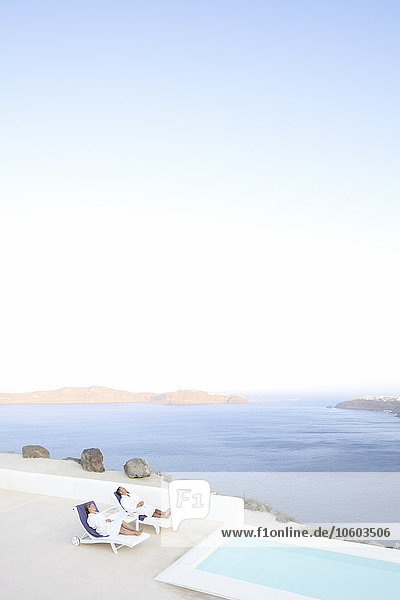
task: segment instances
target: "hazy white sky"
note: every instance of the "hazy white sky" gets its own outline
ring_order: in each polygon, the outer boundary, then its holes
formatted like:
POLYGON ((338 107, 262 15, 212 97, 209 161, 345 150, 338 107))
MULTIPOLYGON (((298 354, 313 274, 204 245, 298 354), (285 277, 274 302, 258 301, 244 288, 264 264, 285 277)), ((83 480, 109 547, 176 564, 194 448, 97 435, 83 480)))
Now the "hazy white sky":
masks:
POLYGON ((260 391, 276 395, 314 391, 354 393, 400 393, 399 344, 399 116, 399 5, 394 2, 208 2, 141 2, 117 0, 112 6, 105 2, 9 3, 1 7, 0 52, 6 59, 0 66, 3 89, 0 101, 2 123, 0 237, 1 261, 1 392, 98 384, 134 390, 163 391, 187 387, 216 391, 260 391))
POLYGON ((2 263, 2 341, 1 345, 2 389, 7 390, 50 388, 57 386, 101 384, 134 390, 164 390, 188 387, 212 390, 259 390, 273 393, 312 390, 398 390, 398 245, 394 242, 363 238, 304 226, 285 227, 263 220, 229 219, 210 214, 152 213, 127 207, 103 207, 38 208, 3 212, 0 236, 2 263))

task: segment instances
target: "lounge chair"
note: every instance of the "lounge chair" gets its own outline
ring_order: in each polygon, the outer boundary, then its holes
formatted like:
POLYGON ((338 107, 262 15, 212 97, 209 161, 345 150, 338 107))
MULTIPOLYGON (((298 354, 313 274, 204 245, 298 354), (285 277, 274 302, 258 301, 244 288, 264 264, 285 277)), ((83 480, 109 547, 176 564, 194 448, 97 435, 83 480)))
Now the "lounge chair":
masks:
POLYGON ((121 503, 121 499, 119 495, 114 491, 114 502, 116 506, 123 512, 124 516, 136 521, 136 528, 138 531, 140 521, 147 525, 152 525, 155 529, 157 536, 160 532, 160 528, 163 527, 167 528, 171 526, 171 520, 164 518, 148 517, 144 515, 140 515, 140 507, 132 514, 125 510, 121 503))
MULTIPOLYGON (((77 513, 80 522, 84 530, 84 534, 80 537, 76 536, 72 538, 72 544, 76 546, 84 544, 109 543, 114 553, 117 554, 120 547, 125 546, 132 548, 150 537, 148 533, 143 533, 139 536, 128 536, 120 534, 114 537, 100 535, 92 528, 88 524, 87 520, 86 505, 92 502, 97 507, 93 501, 89 501, 75 506, 73 510, 77 513)), ((103 512, 103 514, 110 514, 115 513, 115 508, 111 508, 103 512)))

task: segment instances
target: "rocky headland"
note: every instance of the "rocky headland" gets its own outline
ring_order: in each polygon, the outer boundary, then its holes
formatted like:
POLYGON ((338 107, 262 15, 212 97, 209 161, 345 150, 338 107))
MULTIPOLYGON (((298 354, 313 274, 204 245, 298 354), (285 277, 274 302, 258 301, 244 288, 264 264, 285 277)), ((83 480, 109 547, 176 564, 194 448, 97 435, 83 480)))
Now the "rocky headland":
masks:
POLYGON ((48 404, 81 403, 147 403, 173 405, 214 404, 229 404, 248 403, 254 400, 238 395, 221 394, 195 390, 182 390, 158 394, 149 392, 131 392, 99 386, 90 387, 65 387, 60 389, 19 393, 0 393, 0 404, 48 404))
POLYGON ((366 396, 362 397, 356 397, 351 400, 339 402, 334 408, 367 410, 393 413, 400 417, 400 396, 366 396))

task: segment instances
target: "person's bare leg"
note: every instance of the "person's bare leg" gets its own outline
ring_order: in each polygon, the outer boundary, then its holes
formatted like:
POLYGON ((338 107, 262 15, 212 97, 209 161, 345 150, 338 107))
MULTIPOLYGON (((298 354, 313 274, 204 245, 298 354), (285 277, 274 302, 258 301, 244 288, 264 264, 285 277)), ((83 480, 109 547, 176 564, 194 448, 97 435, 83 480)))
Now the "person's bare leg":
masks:
POLYGON ((128 530, 132 531, 136 531, 136 528, 135 528, 130 524, 124 521, 122 521, 122 527, 128 530))
POLYGON ((169 517, 171 513, 170 509, 164 512, 159 509, 156 509, 153 514, 152 516, 158 518, 167 518, 169 517))
POLYGON ((127 535, 140 536, 142 532, 140 531, 124 529, 125 528, 121 527, 120 532, 120 534, 125 535, 127 535))

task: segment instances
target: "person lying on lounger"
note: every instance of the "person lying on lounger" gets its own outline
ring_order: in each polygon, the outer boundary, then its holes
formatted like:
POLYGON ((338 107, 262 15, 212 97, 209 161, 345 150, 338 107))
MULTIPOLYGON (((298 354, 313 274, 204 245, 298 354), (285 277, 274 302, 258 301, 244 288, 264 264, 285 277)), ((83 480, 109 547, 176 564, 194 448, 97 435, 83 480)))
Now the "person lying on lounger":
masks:
POLYGON ((100 535, 114 537, 119 534, 140 536, 142 532, 136 530, 129 524, 122 520, 122 518, 117 515, 112 515, 112 518, 106 518, 102 513, 97 511, 96 506, 92 503, 90 503, 85 506, 86 512, 88 516, 87 521, 88 525, 100 535))
POLYGON ((143 500, 139 497, 127 491, 124 487, 120 486, 116 491, 116 493, 120 498, 120 502, 123 508, 130 514, 136 513, 139 515, 143 515, 147 517, 166 518, 170 517, 171 513, 170 509, 163 511, 154 507, 150 505, 145 505, 143 500))

